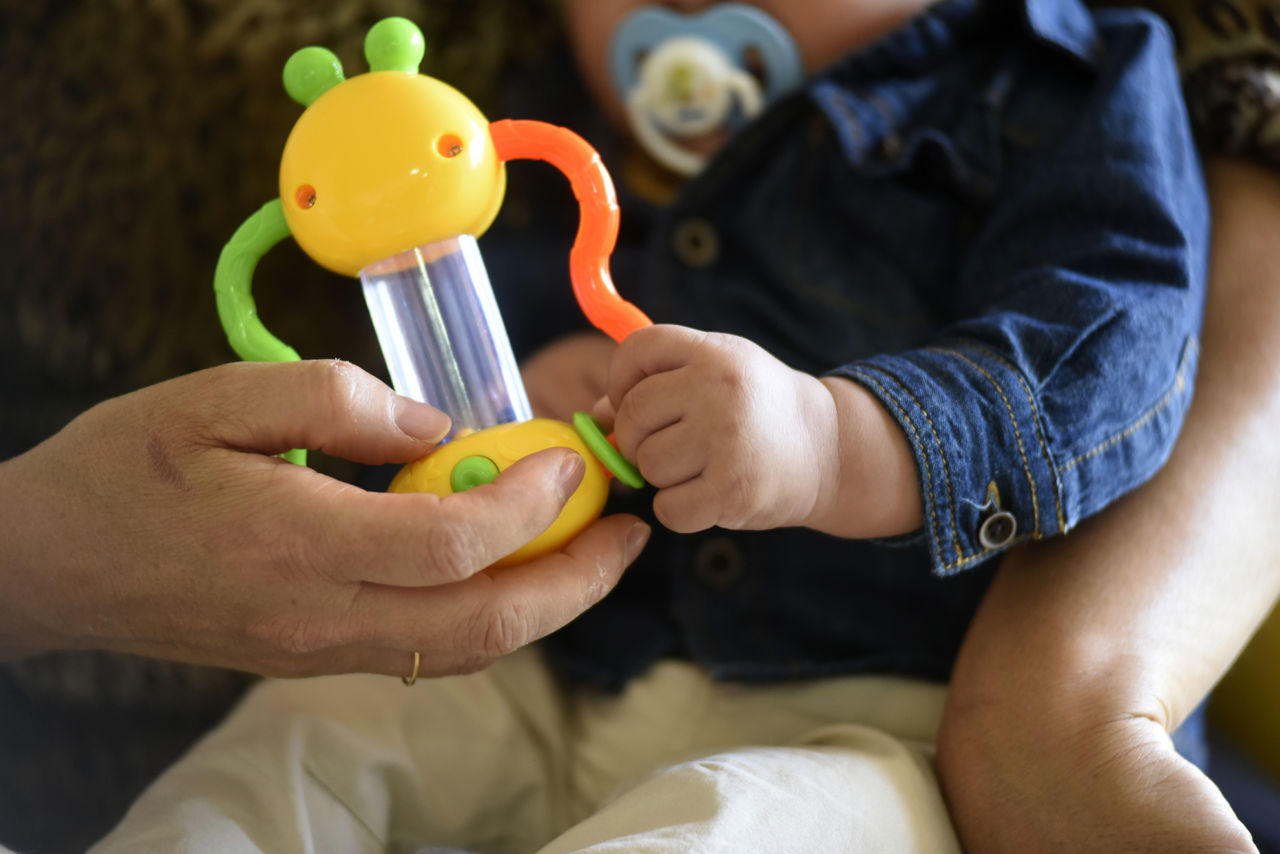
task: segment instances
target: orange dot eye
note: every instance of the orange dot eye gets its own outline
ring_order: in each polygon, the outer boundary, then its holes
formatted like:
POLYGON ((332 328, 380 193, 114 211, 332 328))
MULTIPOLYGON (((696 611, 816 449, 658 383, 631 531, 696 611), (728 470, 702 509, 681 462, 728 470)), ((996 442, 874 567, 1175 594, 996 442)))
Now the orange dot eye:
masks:
POLYGON ((299 186, 295 193, 295 199, 299 208, 308 209, 314 206, 317 199, 317 195, 315 189, 310 185, 304 184, 299 186))
POLYGON ((445 134, 438 139, 436 143, 436 150, 442 156, 448 158, 452 158, 461 154, 464 149, 463 141, 456 134, 445 134))

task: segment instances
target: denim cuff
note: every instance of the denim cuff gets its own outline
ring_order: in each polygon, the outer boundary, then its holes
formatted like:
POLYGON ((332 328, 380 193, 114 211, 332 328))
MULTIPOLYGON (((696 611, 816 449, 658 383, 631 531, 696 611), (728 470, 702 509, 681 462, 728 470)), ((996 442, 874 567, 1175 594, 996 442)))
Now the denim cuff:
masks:
POLYGON ((1063 532, 1068 523, 1063 507, 1062 488, 1046 436, 1036 397, 1025 377, 1010 362, 980 347, 932 348, 864 359, 831 372, 861 384, 877 397, 898 422, 911 444, 919 473, 925 531, 935 574, 946 575, 974 566, 1020 542, 1063 532))

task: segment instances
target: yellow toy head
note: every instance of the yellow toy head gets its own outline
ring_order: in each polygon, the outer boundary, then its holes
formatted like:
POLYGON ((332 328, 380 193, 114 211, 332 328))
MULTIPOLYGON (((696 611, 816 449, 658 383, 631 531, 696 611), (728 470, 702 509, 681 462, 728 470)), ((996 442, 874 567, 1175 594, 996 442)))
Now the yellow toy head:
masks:
POLYGON ((448 85, 417 73, 425 49, 421 30, 404 18, 387 18, 370 29, 364 45, 371 72, 345 80, 340 62, 328 49, 307 47, 290 57, 283 74, 288 94, 307 107, 286 141, 280 169, 280 197, 289 230, 306 253, 329 270, 354 277, 367 265, 415 247, 463 234, 480 235, 488 228, 501 206, 505 189, 505 167, 496 154, 487 119, 466 97, 448 85))

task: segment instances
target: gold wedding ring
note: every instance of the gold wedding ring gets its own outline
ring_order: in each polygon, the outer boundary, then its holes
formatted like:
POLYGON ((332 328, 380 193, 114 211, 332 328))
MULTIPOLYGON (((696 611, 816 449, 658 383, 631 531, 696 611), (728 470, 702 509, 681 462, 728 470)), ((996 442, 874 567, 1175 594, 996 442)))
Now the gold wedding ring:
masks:
POLYGON ((415 651, 413 654, 413 665, 410 674, 406 677, 402 677, 403 684, 407 686, 411 686, 415 683, 419 673, 421 658, 420 653, 415 651))

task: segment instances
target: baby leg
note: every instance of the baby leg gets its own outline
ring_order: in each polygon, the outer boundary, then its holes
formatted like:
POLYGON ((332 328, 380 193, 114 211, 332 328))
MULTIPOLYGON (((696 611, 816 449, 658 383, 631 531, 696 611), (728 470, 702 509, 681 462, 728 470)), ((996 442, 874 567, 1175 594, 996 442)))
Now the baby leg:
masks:
POLYGON ((528 852, 547 840, 561 823, 556 793, 564 791, 562 700, 538 653, 527 649, 473 675, 419 681, 409 688, 389 677, 360 675, 266 682, 256 687, 228 719, 150 787, 95 852, 203 850, 225 852, 412 851, 433 846, 500 852, 528 852))
POLYGON ((844 725, 825 729, 820 743, 790 747, 747 747, 663 768, 542 849, 541 854, 602 851, 676 854, 680 852, 790 852, 841 851, 945 854, 960 851, 927 752, 872 728, 844 725))
POLYGON ((572 697, 571 815, 576 823, 542 850, 542 854, 582 851, 638 852, 795 851, 945 852, 959 850, 930 760, 946 690, 940 685, 909 679, 855 676, 768 685, 718 683, 688 662, 663 662, 632 682, 620 696, 605 696, 583 691, 572 697))

